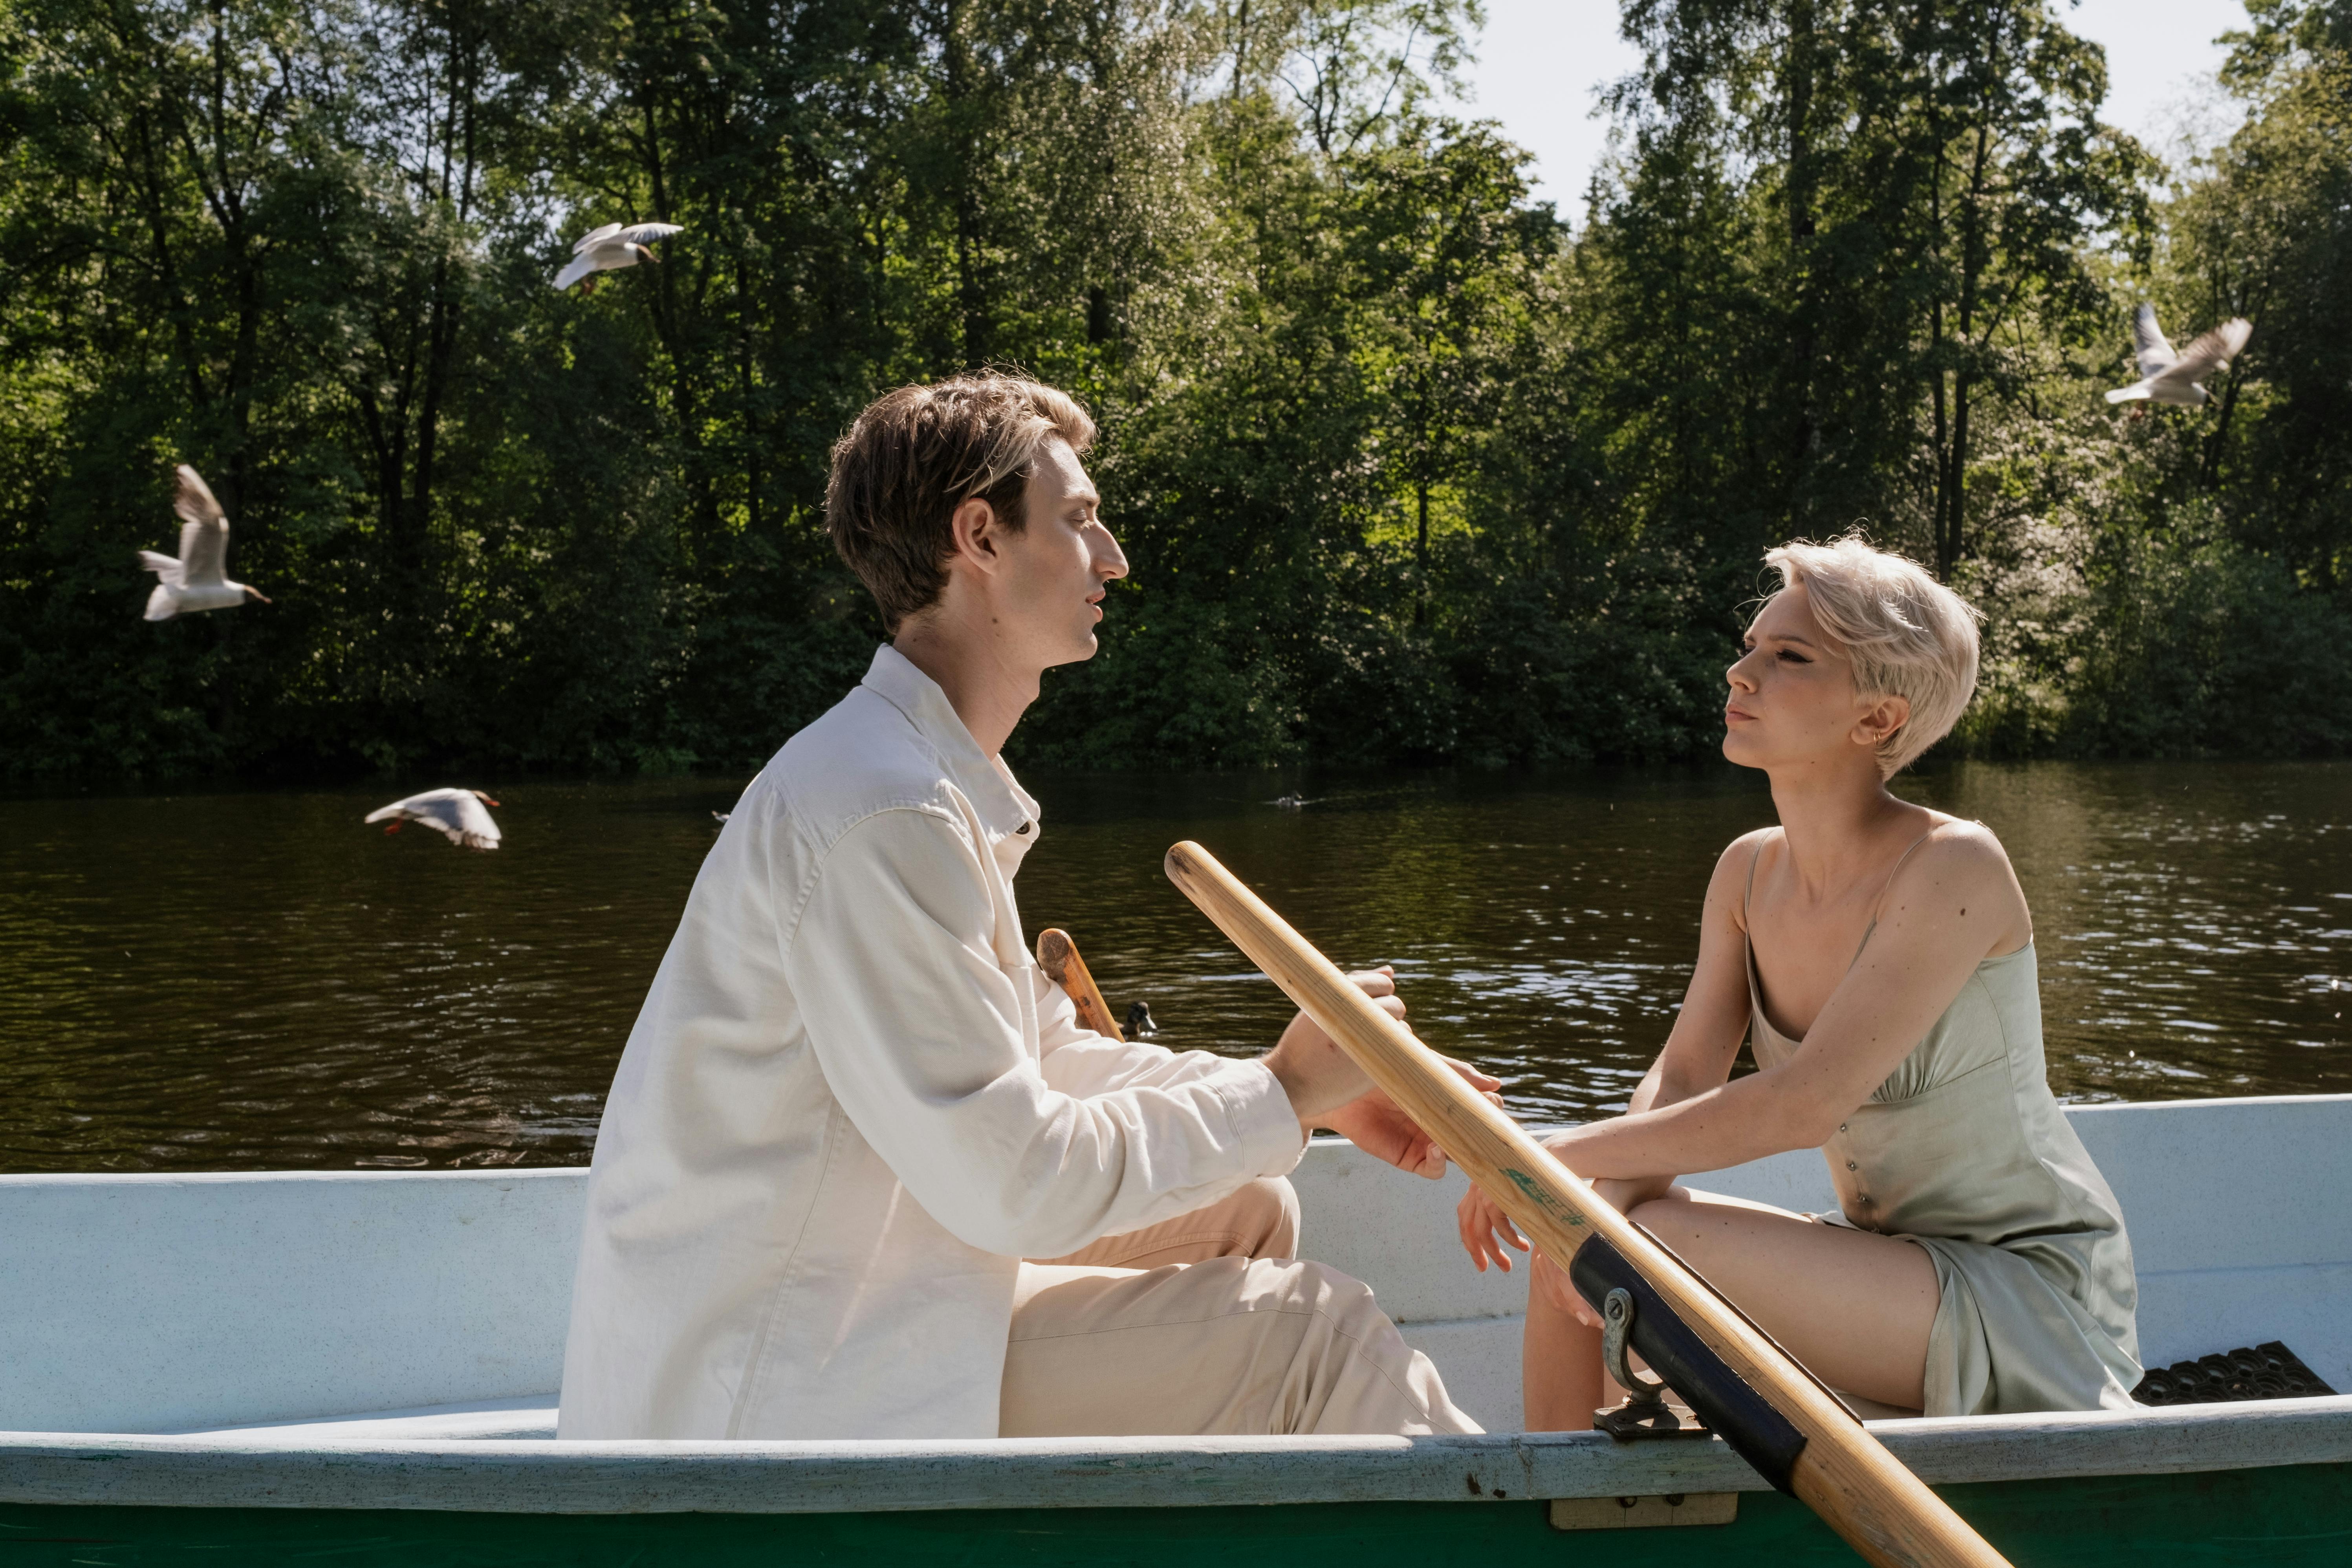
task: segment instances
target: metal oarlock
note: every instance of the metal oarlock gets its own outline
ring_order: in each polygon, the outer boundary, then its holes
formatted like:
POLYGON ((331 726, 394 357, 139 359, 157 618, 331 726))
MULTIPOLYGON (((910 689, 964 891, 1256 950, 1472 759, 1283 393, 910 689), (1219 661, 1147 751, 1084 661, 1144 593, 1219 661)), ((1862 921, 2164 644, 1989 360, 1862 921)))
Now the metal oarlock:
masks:
POLYGON ((1627 1400, 1618 1405, 1595 1411, 1595 1426, 1621 1442, 1655 1438, 1706 1437, 1712 1435, 1689 1406, 1669 1397, 1671 1391, 1664 1381, 1633 1370, 1630 1358, 1631 1334, 1639 1308, 1632 1292, 1622 1288, 1610 1289, 1603 1305, 1602 1362, 1607 1373, 1627 1391, 1627 1400))
POLYGON ((1618 1363, 1630 1374, 1626 1351, 1636 1352, 1688 1405, 1676 1409, 1672 1430, 1630 1400, 1624 1409, 1629 1418, 1613 1425, 1604 1413, 1595 1416, 1601 1428, 1622 1439, 1683 1435, 1685 1420, 1703 1436, 1710 1427, 1778 1489, 1793 1496, 1793 1469, 1809 1439, 1699 1338, 1627 1259, 1601 1236, 1593 1235, 1570 1258, 1570 1279, 1580 1295, 1607 1319, 1610 1296, 1621 1291, 1629 1299, 1622 1318, 1618 1363))

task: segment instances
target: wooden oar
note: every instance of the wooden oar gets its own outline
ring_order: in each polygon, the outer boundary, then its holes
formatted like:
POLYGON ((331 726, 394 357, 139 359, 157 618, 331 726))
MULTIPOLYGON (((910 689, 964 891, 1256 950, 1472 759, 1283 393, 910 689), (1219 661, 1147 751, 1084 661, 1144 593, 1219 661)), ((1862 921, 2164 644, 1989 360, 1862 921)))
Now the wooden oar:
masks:
POLYGON ((1037 960, 1045 973, 1069 995, 1076 1007, 1080 1026, 1112 1039, 1124 1039, 1123 1031, 1115 1021, 1073 940, 1060 928, 1049 928, 1039 934, 1035 949, 1037 960))
MULTIPOLYGON (((1687 1268, 1549 1154, 1509 1118, 1472 1089, 1199 845, 1184 841, 1169 850, 1165 867, 1170 879, 1359 1064, 1551 1258, 1569 1268, 1589 1297, 1593 1279, 1627 1288, 1662 1334, 1675 1387, 1766 1478, 1807 1503, 1871 1563, 1995 1568, 2005 1561, 1937 1496, 1894 1458, 1832 1394, 1687 1268)), ((1670 1371, 1644 1346, 1654 1367, 1670 1371)))

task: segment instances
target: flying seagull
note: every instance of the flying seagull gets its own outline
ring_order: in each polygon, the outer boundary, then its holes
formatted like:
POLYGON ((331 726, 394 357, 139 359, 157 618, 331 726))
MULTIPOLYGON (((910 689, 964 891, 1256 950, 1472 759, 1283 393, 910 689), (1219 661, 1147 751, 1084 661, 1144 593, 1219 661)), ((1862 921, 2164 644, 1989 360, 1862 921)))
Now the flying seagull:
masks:
POLYGON ((2251 322, 2238 317, 2200 336, 2178 354, 2161 332, 2152 305, 2143 302, 2137 310, 2134 332, 2141 380, 2129 386, 2108 391, 2105 395, 2110 404, 2144 400, 2186 406, 2202 405, 2209 398, 2201 381, 2209 375, 2226 373, 2252 333, 2251 322))
POLYGON ((625 268, 636 265, 639 260, 659 261, 649 247, 653 242, 681 232, 681 226, 663 223, 645 223, 629 226, 614 223, 597 228, 578 241, 573 247, 573 258, 557 274, 552 287, 562 291, 586 279, 593 288, 593 273, 625 268))
POLYGON ((230 527, 220 506, 199 474, 188 465, 179 465, 173 508, 183 521, 178 559, 142 549, 137 555, 143 569, 156 573, 160 580, 148 599, 144 617, 148 622, 168 619, 182 612, 202 612, 239 606, 248 595, 266 604, 271 602, 255 588, 226 579, 224 567, 230 527))
POLYGON ((485 806, 499 805, 481 791, 459 788, 442 788, 413 795, 377 809, 362 820, 367 824, 393 818, 385 833, 396 833, 404 821, 416 821, 444 834, 454 844, 479 850, 497 849, 502 834, 485 806))

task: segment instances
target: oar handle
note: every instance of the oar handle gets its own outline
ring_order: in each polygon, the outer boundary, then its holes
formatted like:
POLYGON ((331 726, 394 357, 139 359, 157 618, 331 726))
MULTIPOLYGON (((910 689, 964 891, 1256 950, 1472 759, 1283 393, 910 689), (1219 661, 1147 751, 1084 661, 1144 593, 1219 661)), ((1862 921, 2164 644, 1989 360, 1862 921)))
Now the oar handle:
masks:
POLYGON ((1363 1068, 1369 1076, 1552 1258, 1564 1267, 1596 1235, 1634 1269, 1703 1344, 1803 1436, 1787 1484, 1865 1559, 1885 1568, 2006 1568, 2003 1559, 1781 1351, 1530 1138, 1509 1117, 1481 1097, 1199 845, 1187 841, 1168 851, 1166 874, 1227 936, 1363 1068))
POLYGON ((1112 1016, 1074 942, 1065 931, 1051 927, 1041 932, 1036 942, 1036 956, 1042 971, 1071 997, 1081 1026, 1109 1038, 1124 1040, 1124 1033, 1112 1016))

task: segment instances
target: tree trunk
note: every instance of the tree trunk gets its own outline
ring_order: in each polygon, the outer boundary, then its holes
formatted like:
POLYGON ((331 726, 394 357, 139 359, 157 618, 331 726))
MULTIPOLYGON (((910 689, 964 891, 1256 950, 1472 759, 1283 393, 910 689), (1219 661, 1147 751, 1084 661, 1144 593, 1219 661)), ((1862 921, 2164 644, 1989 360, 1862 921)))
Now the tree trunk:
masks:
MULTIPOLYGON (((656 264, 655 304, 651 312, 657 336, 669 361, 673 402, 684 458, 685 479, 696 522, 706 534, 716 531, 718 510, 702 435, 697 391, 683 337, 684 320, 676 299, 674 268, 667 264, 656 264)), ((667 181, 666 161, 653 88, 649 82, 640 94, 646 168, 657 221, 677 222, 667 181)))
MULTIPOLYGON (((1950 433, 1944 359, 1944 302, 1939 284, 1930 300, 1928 364, 1932 395, 1934 496, 1932 531, 1937 580, 1948 580, 1951 563, 1947 553, 1948 536, 1947 513, 1950 497, 1948 458, 1950 433)), ((1941 255, 1941 179, 1944 162, 1939 145, 1933 163, 1929 195, 1931 255, 1941 255)))
POLYGON ((1944 509, 1946 534, 1938 542, 1938 577, 1947 582, 1966 552, 1965 504, 1975 345, 1975 320, 1982 273, 1987 261, 1982 212, 1990 147, 1990 126, 1980 121, 1977 130, 1961 233, 1961 275, 1955 347, 1959 357, 1954 371, 1954 414, 1948 467, 1948 501, 1944 509))
POLYGON ((947 6, 943 53, 953 156, 957 162, 952 183, 958 295, 965 368, 975 369, 986 363, 990 345, 982 271, 981 208, 976 181, 980 138, 973 133, 974 67, 965 24, 965 0, 950 0, 947 6))
POLYGON ((1791 437, 1791 471, 1790 489, 1793 513, 1800 510, 1818 438, 1813 377, 1818 353, 1816 289, 1811 273, 1812 242, 1816 228, 1814 179, 1811 144, 1811 124, 1816 60, 1814 0, 1791 0, 1785 99, 1788 106, 1787 187, 1789 241, 1796 305, 1791 335, 1792 388, 1797 413, 1791 437))

